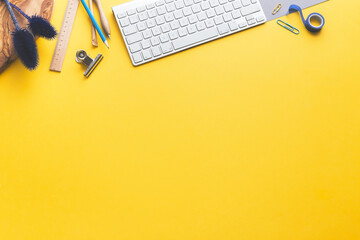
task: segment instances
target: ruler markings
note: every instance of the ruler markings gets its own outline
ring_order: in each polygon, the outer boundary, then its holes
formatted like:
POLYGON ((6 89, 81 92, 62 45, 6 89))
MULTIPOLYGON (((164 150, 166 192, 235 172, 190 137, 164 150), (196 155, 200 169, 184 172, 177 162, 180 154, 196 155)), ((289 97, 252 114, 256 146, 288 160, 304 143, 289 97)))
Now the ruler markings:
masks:
POLYGON ((74 22, 76 14, 79 4, 79 0, 68 0, 68 1, 65 13, 60 31, 54 52, 50 67, 50 70, 53 71, 61 72, 62 67, 66 52, 70 37, 74 22))

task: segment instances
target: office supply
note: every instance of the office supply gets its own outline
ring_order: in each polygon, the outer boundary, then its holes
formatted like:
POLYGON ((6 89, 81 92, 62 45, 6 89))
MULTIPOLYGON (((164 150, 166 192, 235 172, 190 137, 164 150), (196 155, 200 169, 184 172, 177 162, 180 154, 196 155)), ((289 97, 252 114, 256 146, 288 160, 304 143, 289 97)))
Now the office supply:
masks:
MULTIPOLYGON (((0 0, 0 29, 2 29, 0 32, 0 72, 4 71, 14 60, 18 57, 16 53, 11 39, 12 37, 11 32, 14 28, 14 27, 11 21, 11 17, 8 11, 4 2, 0 0)), ((25 12, 29 15, 35 15, 40 16, 48 20, 50 20, 53 12, 54 0, 16 0, 16 4, 25 12)), ((21 27, 27 26, 27 19, 22 17, 18 17, 18 22, 21 27)))
POLYGON ((326 0, 291 0, 281 1, 282 7, 275 15, 272 14, 275 5, 276 6, 280 1, 278 0, 258 0, 261 4, 266 17, 267 21, 270 21, 288 14, 288 10, 291 4, 296 4, 300 6, 303 9, 322 3, 328 1, 326 0))
POLYGON ((96 21, 94 17, 86 3, 85 0, 80 0, 89 16, 96 29, 105 45, 106 45, 108 49, 109 47, 109 46, 105 36, 102 31, 100 27, 96 21))
POLYGON ((105 33, 108 37, 110 39, 111 32, 110 27, 110 25, 107 19, 101 3, 101 0, 94 0, 94 1, 97 6, 99 11, 101 24, 103 29, 105 33))
MULTIPOLYGON (((91 25, 91 29, 92 41, 92 45, 96 47, 98 47, 98 43, 97 39, 95 26, 92 23, 91 25)), ((94 13, 93 8, 93 0, 89 0, 89 7, 91 12, 94 13)))
POLYGON ((2 0, 5 4, 13 22, 15 29, 11 32, 12 38, 12 42, 15 50, 17 54, 24 66, 30 70, 34 70, 38 65, 39 60, 37 48, 33 34, 31 33, 29 29, 20 27, 16 17, 10 4, 9 0, 2 0))
MULTIPOLYGON (((110 33, 111 35, 110 27, 109 23, 106 17, 100 0, 94 0, 98 8, 100 16, 101 24, 103 29, 105 33, 108 37, 110 40, 110 33)), ((92 35, 92 45, 97 47, 98 46, 96 34, 96 30, 94 25, 92 23, 91 27, 92 35)), ((89 0, 89 7, 92 14, 94 14, 93 11, 93 0, 89 0)))
POLYGON ((44 18, 40 16, 35 15, 29 16, 24 12, 17 6, 11 3, 9 4, 28 20, 28 25, 33 35, 49 39, 54 39, 57 33, 56 32, 55 28, 51 25, 49 21, 44 18))
POLYGON ((68 0, 67 6, 65 12, 61 28, 58 37, 57 43, 54 52, 50 67, 50 70, 53 71, 61 72, 62 67, 66 52, 70 37, 74 22, 79 3, 79 0, 68 0))
POLYGON ((272 12, 272 15, 274 15, 281 9, 282 5, 283 4, 278 4, 272 12))
POLYGON ((312 13, 308 16, 306 20, 305 20, 303 15, 302 10, 299 6, 294 4, 289 7, 289 13, 299 11, 302 21, 308 31, 313 32, 318 32, 323 28, 325 24, 325 20, 323 16, 321 14, 317 13, 312 13), (318 25, 314 25, 312 22, 312 20, 318 22, 318 25))
POLYGON ((84 50, 80 50, 78 51, 77 51, 75 60, 79 63, 80 63, 86 66, 87 68, 84 74, 85 77, 89 77, 99 64, 102 60, 103 58, 102 54, 98 54, 96 58, 94 59, 93 59, 90 57, 88 55, 84 50))
POLYGON ((285 22, 281 20, 277 20, 277 24, 288 30, 293 33, 297 35, 301 32, 296 28, 285 22))
POLYGON ((262 8, 258 0, 236 0, 232 1, 222 0, 212 0, 208 1, 194 0, 162 0, 152 1, 136 0, 113 7, 113 11, 125 43, 133 65, 137 66, 171 54, 235 33, 261 24, 266 21, 262 8))

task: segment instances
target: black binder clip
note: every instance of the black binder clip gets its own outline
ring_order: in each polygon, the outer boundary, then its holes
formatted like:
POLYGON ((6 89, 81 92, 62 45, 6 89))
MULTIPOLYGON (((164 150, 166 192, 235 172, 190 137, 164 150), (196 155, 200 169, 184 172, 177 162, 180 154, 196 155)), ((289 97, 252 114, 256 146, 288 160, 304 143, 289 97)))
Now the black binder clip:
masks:
POLYGON ((76 54, 76 61, 85 65, 87 68, 84 74, 85 77, 89 77, 102 60, 103 58, 102 54, 98 54, 96 58, 94 59, 93 59, 87 55, 87 53, 83 50, 78 50, 76 54))

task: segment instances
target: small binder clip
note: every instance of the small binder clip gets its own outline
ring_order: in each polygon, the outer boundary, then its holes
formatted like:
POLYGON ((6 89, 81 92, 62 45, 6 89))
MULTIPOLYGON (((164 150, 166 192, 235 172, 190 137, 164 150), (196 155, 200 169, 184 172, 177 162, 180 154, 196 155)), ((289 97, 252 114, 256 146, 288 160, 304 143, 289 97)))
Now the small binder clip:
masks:
POLYGON ((94 59, 93 59, 87 55, 87 53, 83 50, 78 50, 76 54, 76 58, 75 60, 79 63, 81 63, 88 67, 84 73, 85 78, 86 77, 89 77, 98 65, 102 60, 103 58, 102 54, 98 54, 96 58, 94 59))

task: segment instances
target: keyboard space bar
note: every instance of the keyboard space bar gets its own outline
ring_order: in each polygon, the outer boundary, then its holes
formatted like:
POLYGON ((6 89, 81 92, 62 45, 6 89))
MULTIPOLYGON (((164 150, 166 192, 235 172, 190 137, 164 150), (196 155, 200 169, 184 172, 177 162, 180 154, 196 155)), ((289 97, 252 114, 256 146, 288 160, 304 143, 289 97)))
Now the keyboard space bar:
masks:
POLYGON ((213 28, 206 29, 202 31, 194 33, 178 39, 172 41, 173 45, 176 50, 195 44, 200 42, 214 37, 219 35, 218 31, 216 27, 211 27, 213 28))

